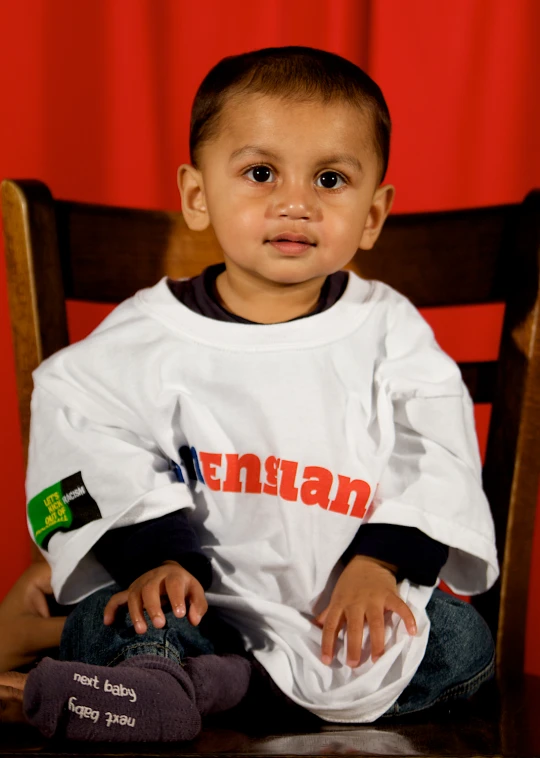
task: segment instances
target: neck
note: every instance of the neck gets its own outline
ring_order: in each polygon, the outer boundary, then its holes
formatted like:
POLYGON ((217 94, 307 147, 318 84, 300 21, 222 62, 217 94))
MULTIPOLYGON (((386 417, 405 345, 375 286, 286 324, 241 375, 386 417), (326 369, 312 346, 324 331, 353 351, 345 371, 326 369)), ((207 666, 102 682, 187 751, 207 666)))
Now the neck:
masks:
POLYGON ((254 277, 246 272, 229 267, 216 278, 216 288, 221 304, 229 311, 250 321, 263 324, 270 324, 288 321, 308 314, 315 309, 319 301, 320 293, 326 277, 319 277, 315 279, 295 284, 276 283, 254 277))

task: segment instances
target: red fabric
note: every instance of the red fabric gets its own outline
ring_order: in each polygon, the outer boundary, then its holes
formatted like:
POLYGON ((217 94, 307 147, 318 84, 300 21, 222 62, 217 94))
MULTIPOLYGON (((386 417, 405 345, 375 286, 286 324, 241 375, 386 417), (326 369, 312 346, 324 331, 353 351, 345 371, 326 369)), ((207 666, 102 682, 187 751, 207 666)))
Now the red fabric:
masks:
POLYGON ((382 88, 393 116, 394 134, 389 178, 398 188, 394 210, 402 212, 478 206, 518 201, 540 181, 540 152, 538 148, 538 128, 540 120, 540 104, 537 96, 540 59, 537 53, 540 5, 536 0, 437 0, 409 0, 399 3, 376 0, 373 5, 371 20, 372 39, 368 69, 382 88))
MULTIPOLYGON (((211 66, 223 56, 270 45, 304 44, 336 51, 368 69, 384 90, 393 116, 394 132, 389 178, 398 187, 395 209, 402 212, 517 202, 534 186, 540 186, 540 153, 534 143, 540 120, 536 86, 540 73, 534 35, 540 24, 540 4, 535 0, 409 0, 403 3, 381 0, 268 0, 259 4, 246 0, 114 0, 0 0, 0 89, 4 114, 0 120, 0 177, 37 177, 47 182, 56 196, 96 202, 178 209, 175 167, 187 159, 188 113, 198 83, 211 66)), ((29 560, 24 511, 23 472, 4 270, 0 265, 0 344, 3 355, 0 466, 5 494, 0 542, 0 597, 29 560)), ((491 312, 427 313, 443 345, 458 358, 495 355, 501 312, 493 308, 491 312), (464 320, 472 318, 482 339, 462 341, 464 320)), ((532 632, 540 623, 540 549, 540 528, 536 540, 531 598, 527 670, 540 674, 540 652, 534 644, 532 632)), ((73 305, 69 309, 72 338, 82 337, 105 313, 104 308, 73 305)), ((477 409, 481 445, 485 440, 490 407, 477 409)))

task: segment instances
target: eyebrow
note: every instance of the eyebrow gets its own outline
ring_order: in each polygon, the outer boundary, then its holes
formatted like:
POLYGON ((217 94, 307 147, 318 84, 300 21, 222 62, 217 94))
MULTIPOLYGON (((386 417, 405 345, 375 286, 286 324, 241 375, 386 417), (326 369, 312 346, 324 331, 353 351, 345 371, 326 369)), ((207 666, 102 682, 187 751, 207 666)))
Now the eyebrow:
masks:
POLYGON ((341 153, 340 154, 336 154, 326 157, 322 162, 321 160, 320 165, 326 165, 334 163, 340 163, 348 165, 354 169, 362 173, 363 169, 361 162, 354 156, 349 154, 341 153))
POLYGON ((266 149, 261 146, 253 145, 248 145, 243 147, 236 150, 231 154, 230 161, 231 162, 237 158, 243 157, 248 155, 252 155, 257 154, 269 158, 273 160, 277 160, 278 158, 277 154, 273 153, 273 152, 266 149))
MULTIPOLYGON (((231 155, 230 162, 236 159, 250 155, 257 155, 274 160, 278 160, 279 156, 275 153, 261 146, 253 145, 248 145, 234 151, 231 155)), ((331 155, 318 162, 320 167, 334 163, 340 163, 348 165, 359 172, 363 172, 363 168, 361 163, 355 156, 344 153, 340 153, 331 155)))

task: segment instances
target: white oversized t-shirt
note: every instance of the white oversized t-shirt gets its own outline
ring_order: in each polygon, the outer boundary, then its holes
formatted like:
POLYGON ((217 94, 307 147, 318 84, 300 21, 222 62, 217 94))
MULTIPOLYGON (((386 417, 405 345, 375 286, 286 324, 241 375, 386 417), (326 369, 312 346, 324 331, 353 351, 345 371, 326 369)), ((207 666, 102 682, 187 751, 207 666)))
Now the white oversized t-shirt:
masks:
POLYGON ((385 654, 373 664, 366 629, 361 664, 356 670, 345 666, 346 644, 342 633, 334 662, 328 667, 320 662, 321 630, 313 624, 314 615, 325 607, 340 570, 339 559, 363 522, 413 526, 451 548, 440 577, 457 593, 481 593, 494 584, 498 571, 492 519, 482 488, 471 401, 454 362, 439 349, 427 324, 409 302, 390 287, 351 275, 343 296, 325 312, 291 322, 267 325, 220 322, 192 312, 175 298, 164 280, 124 302, 85 340, 60 351, 36 369, 27 482, 29 529, 51 565, 54 593, 61 603, 74 603, 112 580, 92 555, 92 547, 107 530, 152 519, 186 507, 215 573, 207 598, 243 635, 245 642, 279 687, 295 702, 329 721, 368 722, 385 712, 411 680, 424 654, 430 625, 425 610, 433 588, 401 582, 400 594, 415 615, 419 633, 411 638, 395 613, 387 621, 385 654))

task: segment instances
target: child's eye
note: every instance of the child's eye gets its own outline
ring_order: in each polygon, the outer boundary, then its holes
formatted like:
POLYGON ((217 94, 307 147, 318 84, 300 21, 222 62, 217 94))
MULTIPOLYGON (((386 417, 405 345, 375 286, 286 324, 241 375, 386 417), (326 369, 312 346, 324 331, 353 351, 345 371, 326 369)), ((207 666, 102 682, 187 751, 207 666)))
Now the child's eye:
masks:
POLYGON ((273 173, 271 169, 267 166, 263 165, 259 165, 253 167, 246 172, 245 176, 258 183, 266 183, 270 180, 272 180, 275 178, 273 173))
POLYGON ((325 171, 317 178, 316 183, 317 186, 327 189, 334 189, 339 188, 345 185, 346 181, 342 175, 335 171, 325 171))

